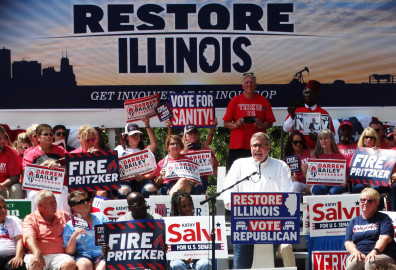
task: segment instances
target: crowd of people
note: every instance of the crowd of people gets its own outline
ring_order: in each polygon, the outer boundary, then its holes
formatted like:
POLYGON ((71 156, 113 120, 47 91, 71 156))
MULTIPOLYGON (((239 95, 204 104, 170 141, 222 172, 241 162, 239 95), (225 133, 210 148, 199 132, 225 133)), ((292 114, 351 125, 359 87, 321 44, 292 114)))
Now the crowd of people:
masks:
MULTIPOLYGON (((199 128, 193 123, 186 125, 182 136, 172 134, 171 122, 167 121, 168 135, 165 141, 166 156, 157 162, 154 156, 158 143, 150 124, 150 118, 142 118, 150 144, 143 145, 142 130, 134 123, 127 123, 121 135, 121 144, 115 148, 120 158, 147 149, 154 168, 152 173, 135 175, 133 180, 123 182, 118 190, 87 193, 79 191, 68 192, 66 178, 60 196, 47 190, 35 191, 22 189, 23 171, 28 164, 35 164, 54 169, 64 166, 66 153, 92 153, 104 149, 102 131, 87 125, 82 125, 78 131, 79 148, 73 149, 65 143, 68 129, 62 125, 34 124, 18 135, 14 143, 10 142, 5 129, 0 125, 0 228, 4 241, 0 241, 0 248, 7 247, 0 251, 0 268, 21 269, 26 266, 31 269, 106 269, 101 249, 94 245, 92 229, 76 228, 70 220, 74 215, 92 225, 109 222, 103 214, 90 212, 92 198, 94 194, 112 199, 127 199, 129 212, 118 221, 159 218, 148 213, 145 198, 155 194, 170 195, 174 204, 173 215, 186 216, 192 215, 193 204, 190 195, 205 194, 208 184, 208 175, 200 176, 200 181, 193 181, 185 177, 167 179, 167 168, 170 163, 188 159, 187 154, 202 150, 210 150, 210 161, 215 176, 219 165, 214 152, 210 147, 215 128, 210 130, 209 136, 205 142, 201 138, 199 128), (26 217, 22 226, 20 220, 6 215, 5 199, 19 199, 28 198, 35 201, 36 210, 26 217), (25 246, 28 254, 23 256, 25 246)), ((381 121, 374 121, 365 129, 356 144, 353 136, 356 127, 348 120, 341 121, 337 131, 340 143, 335 143, 335 130, 329 113, 317 105, 320 91, 320 82, 310 80, 303 91, 304 107, 290 107, 282 128, 289 133, 285 146, 285 156, 298 156, 300 170, 292 173, 284 161, 269 157, 271 143, 266 131, 276 121, 268 100, 256 92, 257 82, 253 73, 245 73, 242 79, 243 93, 235 97, 230 101, 223 119, 225 127, 231 131, 225 187, 229 187, 253 172, 258 171, 257 179, 237 184, 224 194, 225 208, 230 209, 231 191, 252 192, 297 192, 315 195, 340 194, 348 192, 361 193, 361 204, 367 206, 371 203, 370 214, 364 209, 361 219, 368 221, 372 217, 384 219, 375 212, 382 207, 378 193, 390 193, 390 207, 392 211, 396 210, 396 174, 392 173, 388 186, 352 184, 348 181, 348 171, 357 147, 366 147, 374 149, 396 149, 394 135, 396 129, 384 127, 381 121), (347 168, 345 182, 337 186, 315 185, 306 185, 306 177, 309 158, 346 160, 347 168), (326 120, 327 126, 319 127, 314 117, 304 133, 296 129, 297 115, 304 113, 318 114, 326 120)), ((348 232, 345 245, 351 256, 351 260, 360 261, 365 260, 376 261, 372 250, 380 254, 386 245, 380 245, 371 250, 356 243, 354 235, 348 232)), ((250 268, 253 260, 253 245, 234 245, 234 268, 250 268)), ((209 260, 175 260, 170 263, 172 269, 186 269, 190 268, 209 269, 209 260)), ((283 244, 275 247, 274 251, 282 257, 285 266, 296 266, 291 245, 283 244)), ((364 263, 354 263, 351 269, 363 269, 364 263)), ((387 238, 380 243, 395 243, 387 238)), ((386 236, 392 231, 387 226, 386 236)), ((392 255, 387 260, 394 263, 392 255)))

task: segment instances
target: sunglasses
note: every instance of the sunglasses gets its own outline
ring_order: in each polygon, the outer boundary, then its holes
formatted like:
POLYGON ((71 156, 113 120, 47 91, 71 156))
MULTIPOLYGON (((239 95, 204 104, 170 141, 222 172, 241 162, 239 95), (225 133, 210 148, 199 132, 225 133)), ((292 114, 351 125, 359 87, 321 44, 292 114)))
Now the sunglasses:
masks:
POLYGON ((292 141, 293 145, 298 145, 299 144, 303 145, 303 141, 301 140, 294 140, 296 141, 292 141))
POLYGON ((90 143, 91 141, 91 143, 96 141, 96 138, 92 138, 90 139, 85 139, 86 144, 87 143, 90 143))
POLYGON ((373 136, 366 136, 362 137, 365 139, 369 139, 373 140, 377 139, 373 136))
POLYGON ((246 72, 248 73, 243 73, 243 77, 255 75, 254 74, 253 72, 246 72))
POLYGON ((41 136, 49 137, 47 136, 52 137, 53 137, 53 133, 42 133, 41 136))
POLYGON ((37 134, 31 136, 34 138, 37 138, 37 134))
POLYGON ((373 129, 378 133, 383 129, 373 129))
POLYGON ((27 148, 28 150, 29 146, 24 146, 20 145, 19 147, 26 150, 27 148))
POLYGON ((389 137, 386 137, 386 139, 388 139, 390 141, 394 141, 394 135, 393 135, 389 137))
POLYGON ((75 205, 83 205, 81 204, 89 203, 90 202, 90 198, 86 197, 88 198, 82 199, 80 200, 75 203, 75 205))
POLYGON ((366 203, 370 204, 373 203, 374 200, 373 199, 369 199, 361 198, 360 201, 362 203, 366 203))
POLYGON ((61 136, 66 136, 66 132, 56 132, 56 134, 55 132, 56 136, 60 137, 61 136))

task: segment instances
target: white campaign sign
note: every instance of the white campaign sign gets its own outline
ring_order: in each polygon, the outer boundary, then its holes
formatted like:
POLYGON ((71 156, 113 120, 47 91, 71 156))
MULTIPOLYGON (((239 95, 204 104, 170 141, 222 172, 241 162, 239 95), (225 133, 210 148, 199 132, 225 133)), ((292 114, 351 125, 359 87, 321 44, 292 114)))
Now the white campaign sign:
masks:
POLYGON ((348 226, 350 220, 355 217, 360 215, 360 201, 359 203, 360 194, 348 194, 346 195, 338 195, 316 196, 309 196, 308 199, 309 210, 310 232, 310 237, 327 236, 334 236, 345 235, 347 226, 348 226))
POLYGON ((23 189, 30 190, 38 190, 47 189, 57 194, 61 194, 64 181, 65 173, 65 169, 49 169, 48 167, 35 165, 33 164, 28 164, 25 168, 23 185, 23 189))
MULTIPOLYGON (((164 218, 166 227, 166 242, 168 246, 167 258, 168 260, 177 259, 190 259, 211 258, 211 230, 211 218, 207 216, 198 217, 194 216, 182 216, 177 217, 168 217, 164 218)), ((225 216, 215 216, 215 240, 216 258, 228 258, 228 253, 227 240, 225 228, 225 216)))
MULTIPOLYGON (((154 195, 149 197, 148 202, 148 209, 152 212, 156 213, 164 217, 166 217, 170 216, 171 206, 171 196, 165 195, 154 195)), ((200 202, 206 199, 204 195, 191 195, 192 199, 193 199, 194 209, 194 215, 197 216, 205 216, 209 215, 209 208, 208 204, 201 205, 200 202)))

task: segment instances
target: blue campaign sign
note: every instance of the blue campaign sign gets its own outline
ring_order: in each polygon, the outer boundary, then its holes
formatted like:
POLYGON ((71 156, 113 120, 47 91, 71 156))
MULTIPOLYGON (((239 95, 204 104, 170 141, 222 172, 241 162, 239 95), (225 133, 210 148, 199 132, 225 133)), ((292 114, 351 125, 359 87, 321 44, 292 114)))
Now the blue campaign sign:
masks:
POLYGON ((163 220, 134 220, 116 223, 105 223, 104 226, 105 244, 107 242, 110 249, 106 256, 106 268, 111 270, 126 269, 161 269, 165 270, 167 265, 165 253, 163 249, 165 238, 165 225, 163 220))
POLYGON ((277 193, 232 193, 231 198, 231 244, 264 244, 299 243, 300 225, 300 193, 277 193))
POLYGON ((85 153, 70 153, 66 154, 66 168, 69 191, 80 190, 85 191, 108 190, 117 189, 120 187, 119 162, 117 152, 112 150, 100 150, 92 153, 87 152, 85 153))
POLYGON ((381 186, 388 186, 388 185, 392 170, 396 161, 396 155, 394 150, 379 149, 375 150, 371 148, 358 147, 352 160, 350 171, 350 179, 352 183, 357 184, 365 184, 381 186))

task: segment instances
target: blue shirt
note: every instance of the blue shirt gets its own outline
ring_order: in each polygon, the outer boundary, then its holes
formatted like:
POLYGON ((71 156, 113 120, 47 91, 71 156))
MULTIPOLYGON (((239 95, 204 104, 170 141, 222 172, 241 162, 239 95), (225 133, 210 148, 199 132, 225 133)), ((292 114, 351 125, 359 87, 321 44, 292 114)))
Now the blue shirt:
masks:
MULTIPOLYGON (((90 213, 93 220, 92 229, 90 230, 85 230, 88 232, 84 235, 79 235, 76 239, 76 252, 75 257, 80 257, 82 256, 93 259, 102 256, 102 246, 95 246, 95 231, 94 226, 102 224, 106 222, 111 222, 104 214, 97 212, 95 213, 90 213)), ((66 246, 70 239, 76 228, 72 224, 71 220, 67 222, 63 232, 64 248, 66 246)))
POLYGON ((366 255, 374 249, 375 245, 378 240, 380 235, 388 235, 393 239, 386 247, 383 253, 395 259, 395 241, 393 240, 394 236, 394 228, 391 220, 389 216, 383 213, 377 212, 370 218, 364 219, 361 215, 351 220, 349 224, 346 232, 345 241, 353 241, 360 252, 366 255))

